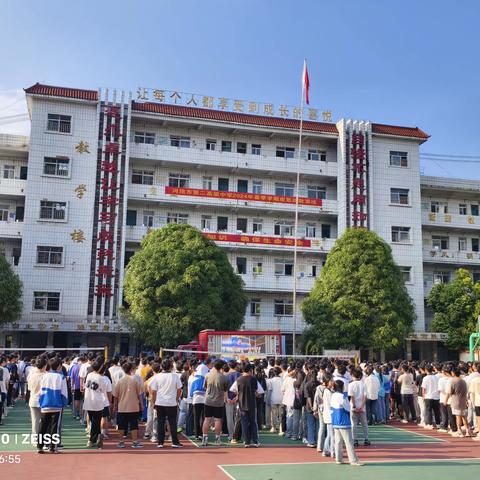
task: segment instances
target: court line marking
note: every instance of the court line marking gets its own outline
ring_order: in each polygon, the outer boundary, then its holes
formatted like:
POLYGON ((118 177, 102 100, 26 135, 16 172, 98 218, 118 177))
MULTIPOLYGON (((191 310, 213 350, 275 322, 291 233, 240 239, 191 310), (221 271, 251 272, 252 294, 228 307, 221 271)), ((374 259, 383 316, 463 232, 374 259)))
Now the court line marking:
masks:
MULTIPOLYGON (((423 437, 433 439, 437 441, 442 442, 449 443, 448 440, 442 438, 438 438, 434 436, 416 432, 414 431, 391 425, 386 425, 386 427, 409 433, 423 437)), ((436 442, 431 442, 434 443, 436 442)))
POLYGON ((232 480, 236 480, 236 478, 227 472, 221 465, 217 465, 217 466, 226 476, 232 480))
MULTIPOLYGON (((480 462, 480 457, 469 457, 467 458, 447 458, 437 459, 439 458, 431 459, 414 459, 406 460, 408 459, 392 460, 370 460, 362 461, 362 463, 370 464, 383 463, 402 463, 411 462, 415 463, 428 462, 435 462, 446 461, 451 462, 474 461, 478 463, 480 462)), ((230 464, 216 465, 223 470, 223 467, 233 467, 254 466, 299 465, 318 465, 329 464, 334 465, 333 461, 319 461, 317 462, 297 462, 275 463, 261 463, 249 464, 245 463, 241 464, 230 464)))

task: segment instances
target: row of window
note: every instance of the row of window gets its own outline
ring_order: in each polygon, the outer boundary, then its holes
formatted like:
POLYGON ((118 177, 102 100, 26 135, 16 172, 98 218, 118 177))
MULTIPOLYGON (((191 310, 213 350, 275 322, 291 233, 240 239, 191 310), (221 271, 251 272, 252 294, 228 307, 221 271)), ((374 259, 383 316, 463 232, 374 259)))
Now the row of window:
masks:
MULTIPOLYGON (((424 273, 424 286, 427 287, 431 284, 448 283, 452 280, 453 276, 453 272, 445 271, 438 271, 434 273, 424 273)), ((480 272, 472 272, 472 277, 474 282, 480 282, 480 272)))
MULTIPOLYGON (((2 174, 3 179, 15 179, 16 168, 15 165, 4 165, 3 168, 3 176, 2 174)), ((17 177, 21 180, 25 180, 27 179, 28 167, 26 166, 20 166, 19 177, 17 177)))
POLYGON ((11 211, 11 209, 9 205, 0 204, 0 222, 6 222, 11 221, 24 222, 24 206, 20 205, 15 207, 15 212, 11 211))
MULTIPOLYGON (((208 137, 205 141, 205 149, 210 151, 233 152, 243 154, 262 155, 262 145, 258 143, 249 144, 246 142, 233 142, 229 140, 219 140, 208 137)), ((191 148, 193 142, 189 136, 170 135, 169 137, 160 137, 158 144, 168 145, 181 148, 191 148)), ((153 146, 156 142, 155 133, 151 132, 135 131, 134 138, 134 143, 152 144, 153 146)), ((311 148, 306 151, 306 158, 309 160, 322 161, 326 161, 326 152, 315 148, 311 148)), ((276 146, 275 152, 275 156, 289 159, 295 156, 295 147, 276 146)))
MULTIPOLYGON (((202 189, 207 190, 230 191, 230 179, 219 177, 215 179, 213 176, 202 176, 202 189)), ((263 181, 259 180, 254 180, 250 182, 248 179, 237 179, 235 192, 248 193, 251 187, 251 193, 258 194, 265 193, 263 187, 263 181)), ((132 184, 154 185, 154 171, 148 170, 133 169, 132 174, 132 184)), ((169 187, 186 188, 190 188, 191 175, 187 174, 175 173, 170 173, 168 183, 169 187)), ((295 194, 295 183, 288 183, 276 182, 275 187, 274 194, 278 196, 286 196, 293 197, 295 194)), ((326 199, 326 187, 318 185, 307 185, 306 190, 306 194, 308 198, 321 199, 326 199)))
MULTIPOLYGON (((282 300, 274 299, 274 316, 293 316, 293 302, 290 300, 282 300)), ((262 303, 261 299, 251 299, 250 304, 250 316, 260 316, 262 309, 262 303)))
MULTIPOLYGON (((423 205, 424 210, 428 210, 432 213, 442 214, 455 213, 450 211, 449 206, 447 202, 435 201, 425 202, 423 205)), ((460 203, 458 206, 458 215, 468 215, 470 209, 470 215, 475 216, 479 216, 479 204, 474 204, 460 203)))
MULTIPOLYGON (((308 222, 304 225, 299 226, 299 233, 309 238, 331 238, 331 224, 318 224, 314 222, 308 222)), ((253 218, 250 222, 248 218, 237 218, 230 227, 234 229, 236 224, 236 233, 248 233, 248 226, 251 221, 251 233, 263 234, 267 234, 263 218, 253 218)), ((229 231, 229 217, 223 216, 217 216, 216 219, 211 215, 202 215, 201 220, 200 229, 206 231, 212 231, 225 232, 229 231)), ((273 234, 280 236, 294 236, 294 222, 289 220, 279 220, 274 222, 274 229, 273 234)), ((185 224, 189 223, 189 215, 184 213, 167 212, 166 224, 172 223, 185 224)), ((146 210, 142 212, 143 226, 151 228, 165 222, 159 222, 155 220, 155 212, 146 210)), ((130 226, 137 226, 137 210, 127 210, 126 224, 130 226)))
MULTIPOLYGON (((274 259, 274 272, 275 276, 293 276, 293 259, 274 259)), ((236 273, 243 275, 248 274, 249 270, 248 266, 249 260, 245 257, 237 257, 235 261, 235 267, 236 273)), ((263 259, 251 258, 250 272, 256 275, 263 275, 263 259)), ((307 265, 307 271, 298 272, 299 277, 307 276, 310 277, 317 277, 317 265, 307 265)))
MULTIPOLYGON (((450 238, 447 236, 434 235, 431 239, 432 248, 438 250, 449 250, 451 245, 450 238)), ((457 246, 459 251, 466 251, 468 248, 468 241, 466 237, 458 237, 458 241, 457 246)), ((471 247, 471 251, 476 252, 480 252, 480 238, 471 238, 470 241, 471 247)))

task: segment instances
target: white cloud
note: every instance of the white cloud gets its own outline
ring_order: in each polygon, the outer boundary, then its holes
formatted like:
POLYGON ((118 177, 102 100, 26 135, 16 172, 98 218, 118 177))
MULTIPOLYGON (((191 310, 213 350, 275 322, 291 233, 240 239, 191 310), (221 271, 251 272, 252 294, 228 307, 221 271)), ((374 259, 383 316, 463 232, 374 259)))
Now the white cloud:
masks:
POLYGON ((0 90, 0 133, 19 135, 30 135, 30 121, 28 118, 28 113, 25 92, 21 89, 16 90, 0 90), (15 116, 17 115, 26 115, 24 117, 4 118, 7 117, 15 116))

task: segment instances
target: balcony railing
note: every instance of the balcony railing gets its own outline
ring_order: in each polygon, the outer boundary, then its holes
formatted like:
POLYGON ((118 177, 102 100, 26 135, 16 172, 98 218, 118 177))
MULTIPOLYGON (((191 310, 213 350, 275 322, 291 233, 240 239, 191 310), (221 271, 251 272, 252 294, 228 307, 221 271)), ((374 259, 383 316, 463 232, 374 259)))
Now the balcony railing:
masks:
POLYGON ((8 179, 0 178, 0 195, 13 196, 17 197, 21 197, 25 196, 25 192, 27 181, 18 179, 8 179))
MULTIPOLYGON (((216 150, 208 150, 194 146, 189 148, 173 147, 169 145, 136 143, 132 142, 130 146, 130 157, 135 158, 174 162, 190 166, 194 164, 226 169, 254 170, 268 172, 274 171, 288 173, 295 173, 297 168, 297 158, 290 158, 276 157, 274 150, 264 151, 260 156, 247 153, 224 152, 216 150)), ((303 175, 327 176, 336 177, 338 173, 338 169, 336 159, 332 153, 327 152, 327 160, 331 157, 336 161, 309 160, 305 158, 300 158, 300 170, 303 175)))
MULTIPOLYGON (((178 189, 162 185, 151 185, 129 184, 128 199, 135 200, 150 200, 168 204, 183 204, 189 206, 220 206, 240 208, 256 208, 271 211, 282 211, 295 212, 295 197, 285 197, 273 195, 267 195, 248 193, 242 194, 238 192, 222 192, 190 188, 178 189), (196 192, 195 196, 190 192, 196 192), (238 198, 227 198, 229 197, 240 197, 238 198)), ((322 200, 303 197, 299 198, 299 208, 301 212, 309 212, 313 214, 326 214, 337 215, 338 211, 337 200, 326 199, 322 200)))
MULTIPOLYGON (((270 250, 277 250, 284 251, 293 250, 294 246, 294 241, 292 236, 285 236, 262 234, 246 234, 235 232, 220 232, 204 230, 202 233, 208 238, 213 239, 219 246, 249 249, 270 250)), ((304 252, 326 253, 331 250, 336 240, 332 238, 302 238, 298 238, 298 250, 304 252)), ((139 243, 150 230, 161 227, 160 225, 155 227, 137 226, 126 226, 126 241, 139 243)))
POLYGON ((4 134, 0 134, 0 148, 6 148, 27 150, 29 143, 29 136, 14 135, 4 134))
POLYGON ((456 250, 444 250, 426 247, 423 247, 423 258, 424 262, 440 263, 463 264, 480 264, 480 256, 479 252, 466 251, 456 250))
POLYGON ((454 227, 471 228, 478 229, 480 226, 480 217, 471 215, 463 215, 451 213, 435 213, 423 210, 422 213, 422 224, 425 225, 448 227, 454 227))
MULTIPOLYGON (((251 273, 240 275, 245 284, 245 290, 250 291, 250 290, 268 292, 285 292, 289 293, 293 291, 293 276, 283 275, 276 275, 272 272, 265 271, 260 274, 255 274, 251 273)), ((313 288, 316 278, 308 275, 306 272, 300 272, 297 276, 297 291, 301 293, 308 293, 313 288)))
POLYGON ((8 222, 0 221, 0 238, 21 238, 23 231, 23 222, 9 221, 8 222))

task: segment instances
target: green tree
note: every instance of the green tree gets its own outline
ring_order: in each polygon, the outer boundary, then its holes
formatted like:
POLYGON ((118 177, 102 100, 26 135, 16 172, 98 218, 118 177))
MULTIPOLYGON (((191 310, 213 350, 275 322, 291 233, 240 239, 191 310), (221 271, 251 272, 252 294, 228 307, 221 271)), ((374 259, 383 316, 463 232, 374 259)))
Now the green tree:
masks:
POLYGON ((302 311, 309 327, 305 335, 305 343, 311 350, 314 342, 320 347, 331 348, 373 348, 387 351, 396 349, 401 346, 406 335, 411 331, 415 318, 414 306, 405 286, 399 267, 394 263, 390 246, 375 233, 364 229, 348 229, 337 241, 329 254, 325 265, 311 292, 302 304, 302 311))
POLYGON ((435 284, 427 298, 427 305, 434 310, 434 317, 429 330, 447 334, 445 345, 450 348, 455 350, 468 348, 468 340, 471 333, 476 331, 477 318, 480 313, 480 282, 474 283, 472 276, 466 269, 460 269, 456 271, 454 280, 449 283, 435 284))
POLYGON ((247 304, 247 299, 243 291, 243 283, 240 277, 235 273, 225 254, 214 242, 207 239, 194 227, 181 224, 170 224, 162 228, 151 232, 142 241, 141 250, 132 257, 126 270, 124 286, 125 297, 128 303, 127 320, 135 335, 146 344, 155 348, 159 346, 172 347, 191 341, 203 329, 231 330, 238 329, 242 324, 247 304))
POLYGON ((22 284, 18 276, 13 271, 11 267, 3 255, 0 254, 0 324, 15 322, 20 318, 22 311, 22 284))

